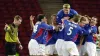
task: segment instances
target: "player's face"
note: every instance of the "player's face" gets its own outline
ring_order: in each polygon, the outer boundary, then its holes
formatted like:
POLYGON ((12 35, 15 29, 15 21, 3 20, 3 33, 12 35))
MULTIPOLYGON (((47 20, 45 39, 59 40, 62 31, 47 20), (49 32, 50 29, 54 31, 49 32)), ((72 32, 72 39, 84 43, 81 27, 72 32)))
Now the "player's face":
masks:
POLYGON ((92 25, 96 25, 97 23, 97 18, 92 17, 90 22, 92 25))
POLYGON ((67 8, 63 8, 64 14, 69 14, 70 10, 70 8, 66 9, 67 8))
POLYGON ((53 23, 54 22, 56 22, 56 16, 52 16, 53 23))
POLYGON ((85 16, 86 20, 86 24, 89 24, 89 19, 86 17, 85 16))
POLYGON ((85 21, 81 21, 80 24, 81 27, 84 27, 87 22, 85 21))
POLYGON ((22 20, 20 18, 19 20, 15 20, 17 26, 19 26, 21 24, 22 20))
POLYGON ((47 19, 48 18, 44 17, 43 22, 47 23, 47 19))

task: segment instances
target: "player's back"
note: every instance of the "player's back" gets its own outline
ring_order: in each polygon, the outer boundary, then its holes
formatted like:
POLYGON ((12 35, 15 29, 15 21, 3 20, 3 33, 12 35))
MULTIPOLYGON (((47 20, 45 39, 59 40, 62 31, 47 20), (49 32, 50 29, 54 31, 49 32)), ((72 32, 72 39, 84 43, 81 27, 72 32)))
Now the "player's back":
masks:
POLYGON ((52 30, 54 28, 52 26, 45 24, 47 23, 41 22, 37 22, 34 27, 33 32, 31 37, 32 39, 36 39, 38 43, 43 44, 45 44, 46 41, 45 40, 47 34, 47 30, 52 30))
POLYGON ((43 27, 42 29, 41 26, 41 22, 37 22, 34 27, 33 32, 31 37, 32 39, 36 39, 42 36, 44 31, 43 27))
POLYGON ((55 30, 52 30, 48 31, 48 34, 46 38, 46 43, 47 41, 46 45, 48 45, 55 44, 57 40, 57 35, 58 35, 56 31, 55 30))
POLYGON ((71 22, 70 22, 66 20, 65 22, 64 20, 64 28, 65 26, 64 31, 64 40, 67 41, 76 41, 74 40, 77 35, 82 34, 82 30, 80 26, 78 24, 71 22))

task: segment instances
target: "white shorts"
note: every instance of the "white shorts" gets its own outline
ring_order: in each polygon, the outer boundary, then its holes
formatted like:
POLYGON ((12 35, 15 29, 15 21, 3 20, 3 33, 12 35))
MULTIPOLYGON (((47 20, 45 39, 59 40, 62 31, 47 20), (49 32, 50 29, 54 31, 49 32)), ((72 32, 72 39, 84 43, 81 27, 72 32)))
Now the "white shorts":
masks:
POLYGON ((39 44, 38 43, 35 39, 31 39, 29 42, 28 47, 30 56, 31 55, 38 55, 39 48, 39 44))
POLYGON ((47 45, 46 48, 46 54, 50 55, 57 54, 56 47, 55 49, 55 44, 51 44, 53 45, 47 45))
POLYGON ((79 53, 80 56, 84 56, 86 53, 85 45, 81 45, 80 49, 78 46, 77 46, 79 53))
POLYGON ((64 40, 62 39, 58 39, 56 42, 55 47, 57 51, 57 54, 60 56, 62 56, 62 46, 64 42, 64 40))
POLYGON ((45 55, 45 51, 46 53, 45 48, 45 44, 39 44, 39 53, 37 54, 41 55, 45 55))
POLYGON ((91 42, 85 42, 85 45, 86 51, 88 55, 89 56, 96 56, 96 44, 95 44, 91 42))
POLYGON ((62 48, 63 56, 76 55, 78 56, 79 54, 77 47, 75 43, 71 41, 64 41, 62 48))

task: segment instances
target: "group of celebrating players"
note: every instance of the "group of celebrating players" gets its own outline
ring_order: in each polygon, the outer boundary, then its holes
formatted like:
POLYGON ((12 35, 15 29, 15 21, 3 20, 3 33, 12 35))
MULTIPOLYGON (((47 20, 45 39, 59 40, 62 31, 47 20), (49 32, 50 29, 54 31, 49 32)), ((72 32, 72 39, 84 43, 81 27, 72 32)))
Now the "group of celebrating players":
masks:
POLYGON ((42 14, 39 14, 36 19, 37 19, 37 21, 34 26, 33 19, 34 21, 34 16, 30 16, 30 21, 31 27, 33 30, 31 38, 28 45, 29 53, 30 56, 58 56, 56 55, 61 56, 84 56, 87 52, 88 56, 96 56, 96 39, 99 40, 98 36, 97 35, 97 25, 96 27, 97 22, 97 18, 95 17, 90 17, 86 15, 84 16, 78 14, 75 10, 71 9, 69 4, 64 4, 62 9, 60 11, 59 10, 57 14, 53 14, 51 17, 52 23, 50 25, 48 24, 46 16, 42 14))

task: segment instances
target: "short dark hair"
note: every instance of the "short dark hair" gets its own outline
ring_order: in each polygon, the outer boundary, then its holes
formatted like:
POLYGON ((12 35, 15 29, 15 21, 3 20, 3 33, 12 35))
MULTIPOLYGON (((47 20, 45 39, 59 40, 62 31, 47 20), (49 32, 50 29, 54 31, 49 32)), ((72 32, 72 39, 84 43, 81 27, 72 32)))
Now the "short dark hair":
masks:
POLYGON ((44 14, 39 14, 37 17, 37 21, 41 21, 45 16, 44 14))
POLYGON ((18 15, 17 14, 14 18, 14 20, 18 20, 21 19, 22 21, 22 17, 18 15))

